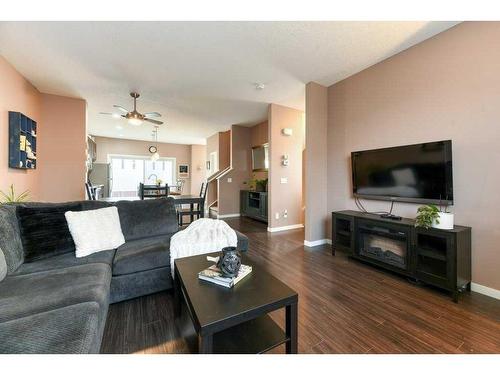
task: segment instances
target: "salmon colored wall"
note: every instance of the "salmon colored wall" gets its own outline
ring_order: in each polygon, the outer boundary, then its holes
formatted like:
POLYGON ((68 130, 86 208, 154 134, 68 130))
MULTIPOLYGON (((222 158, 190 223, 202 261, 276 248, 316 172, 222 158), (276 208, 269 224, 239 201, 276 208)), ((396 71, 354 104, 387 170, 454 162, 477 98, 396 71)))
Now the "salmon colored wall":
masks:
MULTIPOLYGON (((219 142, 219 133, 217 133, 207 138, 206 149, 206 161, 210 161, 210 153, 217 152, 217 156, 218 158, 219 142)), ((214 203, 217 199, 218 195, 217 185, 217 181, 213 180, 208 187, 206 205, 207 203, 207 207, 214 203)), ((207 169, 207 178, 209 173, 207 169)), ((206 163, 205 166, 206 169, 206 163)))
POLYGON ((231 130, 223 132, 219 132, 207 138, 206 151, 206 161, 210 161, 210 153, 217 152, 218 164, 218 170, 222 170, 230 166, 230 153, 231 145, 230 147, 231 137, 231 130))
MULTIPOLYGON (((328 191, 329 211, 341 209, 357 209, 352 197, 349 159, 351 151, 447 139, 453 142, 454 193, 455 203, 451 210, 455 213, 455 223, 472 227, 472 278, 474 283, 500 290, 500 220, 498 216, 500 176, 497 165, 500 158, 500 49, 496 47, 500 38, 500 22, 464 22, 446 31, 330 87, 328 93, 328 191)), ((395 214, 414 218, 418 205, 395 203, 395 214)), ((388 203, 364 200, 368 211, 388 210, 388 203)))
POLYGON ((231 162, 232 170, 220 179, 218 187, 219 195, 219 215, 238 215, 240 212, 240 190, 249 188, 245 183, 251 176, 251 148, 250 144, 251 132, 251 128, 234 125, 231 128, 231 162), (230 177, 231 182, 227 181, 230 177))
POLYGON ((210 153, 215 152, 219 153, 218 152, 219 148, 219 133, 215 133, 217 134, 214 134, 208 138, 207 137, 206 148, 206 161, 210 161, 210 153))
POLYGON ((191 145, 191 194, 200 194, 201 184, 206 181, 207 176, 206 165, 206 145, 191 145))
POLYGON ((82 99, 71 98, 47 94, 41 94, 42 102, 42 118, 43 130, 38 140, 40 147, 38 154, 38 165, 40 169, 40 196, 42 201, 55 202, 78 200, 86 199, 84 185, 86 178, 86 101, 82 99))
POLYGON ((264 122, 258 124, 250 128, 251 130, 251 145, 252 147, 259 146, 263 144, 268 143, 268 121, 264 121, 264 122))
MULTIPOLYGON (((231 130, 223 132, 219 132, 207 138, 206 155, 206 161, 210 160, 210 153, 217 151, 218 164, 218 172, 223 170, 230 166, 231 158, 231 130)), ((207 205, 209 206, 216 202, 220 196, 219 191, 219 179, 215 180, 212 180, 209 184, 207 195, 207 205)))
MULTIPOLYGON (((151 155, 148 150, 152 143, 144 141, 121 139, 95 136, 95 140, 97 145, 97 163, 109 163, 108 155, 112 154, 123 155, 146 156, 150 156, 151 155)), ((176 173, 179 164, 185 164, 190 165, 190 178, 185 180, 183 192, 187 194, 191 192, 191 176, 192 172, 191 157, 191 146, 189 145, 165 143, 158 143, 158 151, 161 157, 167 157, 176 158, 176 173)))
MULTIPOLYGON (((268 121, 265 121, 250 128, 251 136, 251 146, 253 147, 262 145, 269 142, 269 134, 268 121)), ((253 178, 258 179, 264 179, 268 178, 268 171, 257 171, 253 172, 250 165, 250 171, 253 178)), ((251 162, 251 153, 250 155, 250 164, 251 162)))
POLYGON ((86 104, 84 100, 45 94, 41 93, 11 66, 5 59, 0 56, 0 189, 5 191, 10 184, 14 184, 16 191, 20 192, 26 190, 30 191, 30 201, 62 201, 83 199, 84 195, 86 135, 86 104), (18 170, 8 168, 8 111, 17 111, 23 113, 37 122, 37 170, 18 170))
POLYGON ((282 227, 303 224, 303 180, 302 176, 303 164, 302 156, 305 145, 305 137, 304 130, 305 126, 304 112, 272 103, 269 107, 269 151, 270 159, 269 182, 269 208, 268 212, 270 228, 282 227), (289 167, 281 166, 281 159, 283 154, 289 154, 289 167), (283 128, 290 128, 294 131, 292 136, 285 136, 280 133, 283 128), (288 179, 288 183, 282 184, 280 179, 284 177, 288 179), (283 215, 285 208, 288 212, 288 217, 284 219, 283 215), (279 219, 274 218, 276 213, 280 215, 279 219))
MULTIPOLYGON (((41 99, 39 91, 33 86, 19 73, 4 58, 0 56, 0 190, 7 191, 8 187, 13 183, 17 193, 30 189, 30 200, 39 200, 41 196, 39 181, 41 172, 41 165, 35 170, 21 170, 8 168, 9 127, 8 122, 8 111, 14 111, 21 112, 37 122, 38 129, 37 129, 40 140, 44 135, 45 129, 42 122, 41 109, 41 99)), ((40 155, 46 150, 42 145, 37 145, 38 154, 40 155)))
POLYGON ((308 83, 306 86, 306 140, 304 178, 305 187, 304 191, 305 203, 305 240, 309 242, 318 241, 325 242, 327 230, 328 216, 328 210, 325 203, 327 200, 327 178, 326 169, 328 152, 326 135, 327 131, 328 105, 328 88, 315 83, 308 83))
POLYGON ((226 159, 226 163, 231 163, 232 170, 226 175, 219 179, 217 186, 210 196, 214 199, 213 194, 218 193, 218 214, 223 216, 228 215, 234 216, 240 214, 240 191, 249 187, 247 183, 252 177, 262 179, 267 178, 267 172, 252 172, 251 151, 251 147, 255 145, 261 145, 268 142, 268 122, 266 121, 251 127, 246 127, 235 125, 231 127, 230 131, 218 133, 207 140, 207 156, 209 146, 212 151, 217 149, 221 155, 227 150, 228 140, 230 144, 230 159, 226 159), (230 183, 228 179, 232 179, 230 183))
POLYGON ((218 153, 219 161, 219 170, 223 170, 230 166, 231 158, 231 130, 227 130, 229 131, 219 133, 219 144, 218 142, 219 150, 219 155, 218 153))

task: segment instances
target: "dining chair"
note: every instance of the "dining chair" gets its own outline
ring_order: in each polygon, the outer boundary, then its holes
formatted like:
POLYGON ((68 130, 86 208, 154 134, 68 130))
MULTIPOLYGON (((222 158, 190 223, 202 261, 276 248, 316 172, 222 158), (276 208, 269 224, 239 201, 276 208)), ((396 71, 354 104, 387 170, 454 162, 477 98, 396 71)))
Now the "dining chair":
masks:
POLYGON ((183 188, 185 181, 185 180, 180 179, 176 181, 176 185, 174 189, 176 189, 169 192, 170 195, 182 195, 183 188))
POLYGON ((96 196, 94 190, 90 184, 89 182, 85 182, 85 187, 88 199, 89 200, 96 200, 96 196))
POLYGON ((139 184, 138 194, 140 199, 143 200, 144 200, 144 185, 141 181, 139 184))
POLYGON ((151 185, 146 185, 141 182, 139 185, 139 196, 141 200, 143 200, 147 198, 159 198, 168 197, 169 188, 168 184, 164 185, 165 186, 151 185))
POLYGON ((205 203, 207 192, 208 187, 208 183, 203 182, 201 186, 199 197, 203 198, 200 204, 194 204, 193 210, 191 212, 191 208, 187 209, 182 209, 180 206, 177 212, 179 226, 183 226, 183 216, 189 216, 194 215, 198 219, 203 216, 205 203))
POLYGON ((178 180, 177 181, 177 189, 178 193, 182 195, 183 190, 185 182, 185 180, 184 179, 180 179, 178 180))

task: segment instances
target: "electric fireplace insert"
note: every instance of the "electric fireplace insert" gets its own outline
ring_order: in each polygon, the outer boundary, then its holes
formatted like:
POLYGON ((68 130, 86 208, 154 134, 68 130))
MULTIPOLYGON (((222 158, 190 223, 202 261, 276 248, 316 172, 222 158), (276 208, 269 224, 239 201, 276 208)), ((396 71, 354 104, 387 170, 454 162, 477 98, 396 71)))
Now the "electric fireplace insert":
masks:
POLYGON ((368 258, 402 269, 408 269, 409 261, 409 233, 405 230, 401 230, 397 227, 391 228, 366 223, 359 225, 358 236, 358 243, 357 250, 359 256, 368 258))

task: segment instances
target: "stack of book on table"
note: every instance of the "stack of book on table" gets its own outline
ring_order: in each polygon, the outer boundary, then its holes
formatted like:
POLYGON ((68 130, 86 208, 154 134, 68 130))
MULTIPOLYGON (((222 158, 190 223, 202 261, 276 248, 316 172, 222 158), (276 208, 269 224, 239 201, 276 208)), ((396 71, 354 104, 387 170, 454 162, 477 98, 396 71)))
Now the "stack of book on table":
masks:
POLYGON ((215 284, 230 288, 237 284, 240 281, 252 272, 252 267, 247 265, 242 264, 238 273, 237 277, 230 278, 222 276, 222 273, 219 268, 215 265, 213 265, 206 269, 198 273, 198 278, 205 281, 211 282, 215 284))

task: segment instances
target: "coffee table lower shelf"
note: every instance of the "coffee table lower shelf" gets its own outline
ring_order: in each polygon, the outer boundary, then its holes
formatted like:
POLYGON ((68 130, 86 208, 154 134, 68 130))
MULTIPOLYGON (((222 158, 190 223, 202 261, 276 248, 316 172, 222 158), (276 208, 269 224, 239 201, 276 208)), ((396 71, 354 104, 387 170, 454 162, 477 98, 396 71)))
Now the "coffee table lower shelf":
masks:
POLYGON ((289 341, 284 331, 267 315, 263 315, 253 320, 248 321, 215 334, 213 338, 213 352, 219 354, 259 354, 264 353, 276 347, 289 341))
POLYGON ((211 265, 207 259, 207 253, 194 256, 175 259, 174 296, 174 307, 175 323, 191 352, 203 354, 219 353, 230 354, 264 353, 284 343, 286 354, 296 354, 298 350, 298 294, 257 264, 253 263, 243 255, 242 262, 251 265, 254 271, 234 288, 228 289, 200 281, 197 276, 200 271, 211 265), (272 320, 269 314, 280 309, 285 309, 284 329, 272 320))

